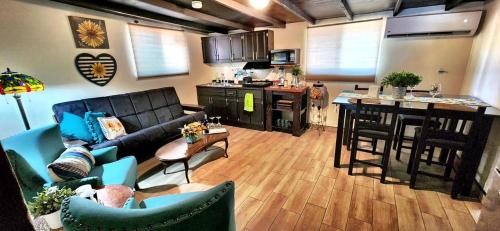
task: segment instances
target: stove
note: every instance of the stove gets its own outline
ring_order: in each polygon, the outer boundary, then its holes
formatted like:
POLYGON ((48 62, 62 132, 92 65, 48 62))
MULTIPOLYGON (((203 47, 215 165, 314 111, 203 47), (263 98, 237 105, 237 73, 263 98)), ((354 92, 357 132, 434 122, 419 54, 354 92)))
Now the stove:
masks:
POLYGON ((263 81, 255 81, 244 83, 241 85, 244 87, 263 87, 261 88, 271 86, 273 84, 272 81, 265 80, 263 81))

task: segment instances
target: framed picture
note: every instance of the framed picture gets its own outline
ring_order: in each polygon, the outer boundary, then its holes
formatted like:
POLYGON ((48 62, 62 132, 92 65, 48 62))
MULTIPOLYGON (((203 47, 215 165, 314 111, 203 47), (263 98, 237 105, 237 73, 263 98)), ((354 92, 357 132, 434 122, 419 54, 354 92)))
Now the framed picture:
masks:
POLYGON ((104 49, 108 49, 109 45, 106 28, 104 20, 95 19, 79 17, 75 16, 69 16, 69 20, 76 47, 79 48, 104 49))

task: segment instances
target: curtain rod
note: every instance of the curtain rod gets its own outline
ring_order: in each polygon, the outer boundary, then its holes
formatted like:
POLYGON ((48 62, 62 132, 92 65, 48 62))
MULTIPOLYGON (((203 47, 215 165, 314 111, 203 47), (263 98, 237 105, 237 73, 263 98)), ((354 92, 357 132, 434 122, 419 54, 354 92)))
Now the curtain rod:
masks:
POLYGON ((379 17, 381 18, 368 19, 356 21, 345 22, 333 23, 329 23, 321 25, 313 26, 309 26, 306 28, 315 28, 331 26, 340 25, 349 24, 365 22, 374 21, 382 20, 383 18, 384 17, 379 17))
POLYGON ((135 22, 129 22, 128 25, 140 26, 152 28, 161 29, 169 30, 178 31, 184 32, 186 30, 184 29, 174 28, 170 28, 158 26, 146 24, 143 24, 135 22))

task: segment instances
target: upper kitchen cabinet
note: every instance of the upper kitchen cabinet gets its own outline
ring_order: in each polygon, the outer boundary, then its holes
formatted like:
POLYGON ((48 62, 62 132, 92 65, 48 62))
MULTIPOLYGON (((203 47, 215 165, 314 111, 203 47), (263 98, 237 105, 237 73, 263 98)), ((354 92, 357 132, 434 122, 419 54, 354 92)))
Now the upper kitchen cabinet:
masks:
POLYGON ((218 61, 217 56, 217 48, 216 37, 202 37, 202 50, 204 63, 215 63, 218 61))
POLYGON ((233 34, 226 36, 202 37, 202 45, 204 60, 205 63, 216 63, 239 62, 265 62, 269 61, 269 53, 274 47, 274 40, 273 31, 268 30, 260 31, 233 34))
POLYGON ((230 37, 230 43, 232 59, 233 62, 242 62, 244 61, 243 52, 243 35, 241 34, 232 34, 228 36, 230 37))
POLYGON ((257 31, 253 33, 255 38, 254 41, 254 47, 255 57, 254 61, 269 61, 269 56, 270 50, 274 49, 274 40, 273 31, 271 31, 265 30, 267 31, 257 31))

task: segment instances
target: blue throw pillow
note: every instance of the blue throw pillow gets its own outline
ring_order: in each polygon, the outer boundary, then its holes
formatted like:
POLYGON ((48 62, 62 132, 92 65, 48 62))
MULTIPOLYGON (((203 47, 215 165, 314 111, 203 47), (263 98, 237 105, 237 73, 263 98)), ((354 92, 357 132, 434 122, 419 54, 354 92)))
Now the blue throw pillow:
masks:
POLYGON ((66 138, 72 140, 81 140, 87 142, 93 142, 93 137, 89 130, 87 125, 84 120, 84 119, 77 115, 71 113, 65 112, 63 114, 63 119, 60 124, 60 127, 61 135, 66 138))
POLYGON ((102 143, 105 139, 105 137, 102 131, 99 123, 97 119, 97 118, 101 117, 105 117, 105 113, 103 112, 94 112, 90 111, 85 113, 85 115, 84 120, 88 128, 88 129, 92 136, 95 143, 102 143))

